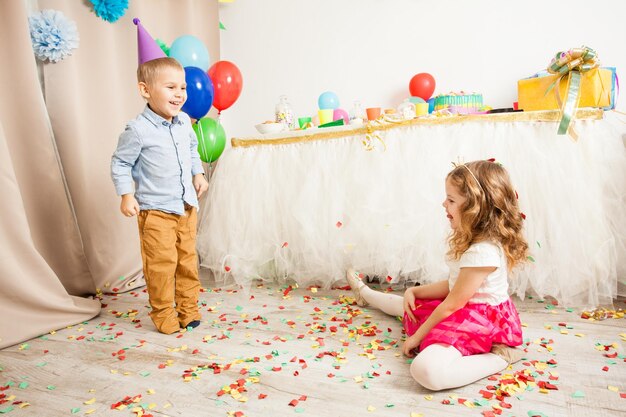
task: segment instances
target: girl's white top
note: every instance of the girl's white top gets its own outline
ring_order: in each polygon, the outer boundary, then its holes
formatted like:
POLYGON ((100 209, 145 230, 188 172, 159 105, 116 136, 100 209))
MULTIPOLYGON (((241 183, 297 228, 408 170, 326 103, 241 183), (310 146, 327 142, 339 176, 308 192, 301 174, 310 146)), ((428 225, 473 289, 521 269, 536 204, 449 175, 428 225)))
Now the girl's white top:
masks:
POLYGON ((449 288, 452 289, 458 278, 461 268, 466 267, 497 267, 495 271, 489 274, 483 283, 467 303, 473 304, 480 303, 484 304, 497 305, 505 301, 509 298, 508 291, 508 276, 506 256, 500 245, 487 241, 472 244, 462 255, 458 261, 448 261, 448 265, 450 269, 449 282, 449 288))

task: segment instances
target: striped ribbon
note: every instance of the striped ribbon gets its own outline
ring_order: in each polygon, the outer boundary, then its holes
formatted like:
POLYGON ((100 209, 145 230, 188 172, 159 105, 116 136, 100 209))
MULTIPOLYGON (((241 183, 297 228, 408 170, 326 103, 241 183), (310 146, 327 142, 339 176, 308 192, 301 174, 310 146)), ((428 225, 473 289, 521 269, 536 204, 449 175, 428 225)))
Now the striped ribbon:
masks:
POLYGON ((577 105, 580 92, 581 80, 581 73, 587 72, 600 66, 597 54, 593 49, 583 46, 580 48, 575 48, 562 52, 558 52, 549 65, 547 71, 550 73, 558 75, 557 79, 550 85, 545 94, 547 95, 554 87, 557 100, 561 109, 562 115, 557 134, 562 135, 567 133, 577 108, 577 105), (562 79, 567 76, 568 78, 568 84, 566 90, 566 95, 565 102, 562 106, 558 87, 562 79))

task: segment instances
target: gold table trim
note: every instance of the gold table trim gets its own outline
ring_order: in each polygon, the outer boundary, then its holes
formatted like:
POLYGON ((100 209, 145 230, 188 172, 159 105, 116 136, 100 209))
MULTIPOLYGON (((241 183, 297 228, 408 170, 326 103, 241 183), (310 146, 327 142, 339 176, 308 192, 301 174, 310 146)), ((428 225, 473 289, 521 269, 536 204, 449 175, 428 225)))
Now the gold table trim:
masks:
MULTIPOLYGON (((417 118, 400 122, 386 123, 370 123, 348 130, 324 132, 316 129, 316 133, 305 135, 264 139, 252 138, 231 138, 231 147, 245 147, 269 145, 281 145, 323 140, 336 139, 350 136, 363 135, 378 131, 384 131, 401 127, 425 125, 448 125, 471 122, 559 122, 561 118, 561 111, 557 110, 507 113, 497 113, 478 115, 469 115, 449 117, 427 118, 417 118)), ((604 111, 601 109, 589 108, 577 110, 575 119, 602 120, 604 111)))

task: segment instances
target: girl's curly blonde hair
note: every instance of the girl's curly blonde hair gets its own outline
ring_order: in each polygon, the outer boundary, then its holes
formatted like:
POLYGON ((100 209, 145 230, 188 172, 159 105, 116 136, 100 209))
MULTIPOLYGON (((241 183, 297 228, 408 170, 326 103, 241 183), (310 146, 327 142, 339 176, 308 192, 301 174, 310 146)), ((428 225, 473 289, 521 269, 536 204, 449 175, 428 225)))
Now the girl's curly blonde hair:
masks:
POLYGON ((518 205, 517 196, 507 172, 500 164, 489 161, 481 160, 458 165, 447 175, 446 180, 458 189, 459 193, 467 199, 461 208, 461 219, 459 227, 453 230, 448 238, 449 250, 447 254, 451 259, 458 260, 461 256, 472 244, 483 241, 493 241, 499 243, 504 250, 509 271, 526 260, 528 255, 528 245, 522 233, 523 221, 518 205))

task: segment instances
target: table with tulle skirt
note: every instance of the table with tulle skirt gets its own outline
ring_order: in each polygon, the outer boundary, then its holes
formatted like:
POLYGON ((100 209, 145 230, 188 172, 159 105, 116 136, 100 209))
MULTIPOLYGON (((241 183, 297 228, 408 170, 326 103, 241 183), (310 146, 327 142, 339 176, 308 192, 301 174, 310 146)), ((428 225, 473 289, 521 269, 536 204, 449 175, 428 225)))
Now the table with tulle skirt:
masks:
POLYGON ((309 286, 345 285, 344 273, 348 266, 392 284, 428 283, 445 278, 448 272, 444 260, 449 225, 443 207, 445 177, 454 162, 493 158, 507 168, 518 193, 531 255, 529 262, 511 277, 511 291, 520 296, 531 293, 540 297, 551 296, 567 306, 594 306, 611 302, 618 293, 624 294, 626 271, 626 116, 617 113, 582 109, 574 125, 576 137, 557 135, 559 113, 554 111, 422 119, 401 123, 381 123, 325 129, 316 129, 233 140, 213 169, 208 195, 201 205, 198 248, 201 265, 211 271, 219 285, 236 284, 246 289, 257 279, 309 286))

